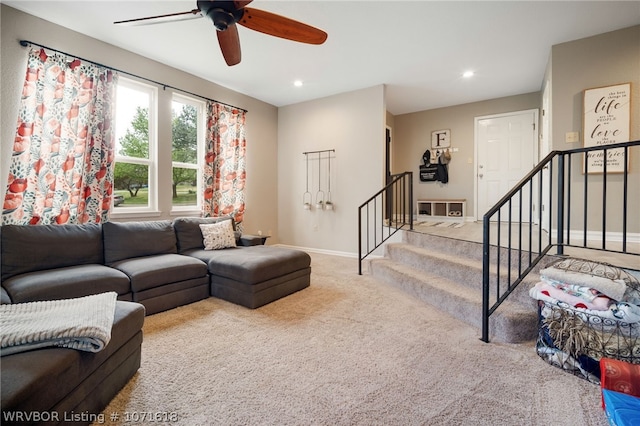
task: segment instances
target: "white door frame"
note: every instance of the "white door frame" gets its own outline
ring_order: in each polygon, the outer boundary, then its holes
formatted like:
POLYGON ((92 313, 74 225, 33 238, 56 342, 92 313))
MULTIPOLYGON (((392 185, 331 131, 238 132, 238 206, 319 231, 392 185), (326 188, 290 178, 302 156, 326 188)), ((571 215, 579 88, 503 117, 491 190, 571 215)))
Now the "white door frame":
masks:
MULTIPOLYGON (((478 130, 480 120, 501 118, 516 115, 532 113, 534 114, 535 129, 538 130, 539 124, 539 109, 530 109, 528 110, 515 111, 504 113, 496 114, 474 117, 474 165, 475 169, 474 174, 474 213, 476 221, 482 221, 482 216, 485 212, 478 212, 478 147, 479 143, 478 138, 479 131, 478 130)), ((535 136, 532 144, 534 162, 539 162, 538 151, 538 138, 535 136)), ((537 209, 538 207, 534 199, 534 208, 537 209)))
MULTIPOLYGON (((542 115, 539 134, 540 140, 539 156, 538 161, 540 161, 548 155, 551 151, 550 139, 551 119, 551 81, 547 80, 544 86, 542 100, 542 115)), ((551 189, 549 166, 547 166, 542 171, 543 176, 542 180, 543 184, 542 192, 542 205, 539 207, 543 210, 541 227, 545 232, 550 232, 549 213, 548 196, 551 189)))
MULTIPOLYGON (((385 134, 385 150, 387 149, 386 144, 387 144, 387 140, 386 139, 387 134, 386 132, 388 131, 389 140, 388 143, 388 153, 389 159, 388 157, 389 167, 389 171, 393 176, 393 168, 394 170, 393 163, 393 128, 386 124, 385 129, 386 127, 385 134)), ((385 161, 387 161, 386 158, 385 161)), ((386 181, 385 184, 386 186, 386 181)))

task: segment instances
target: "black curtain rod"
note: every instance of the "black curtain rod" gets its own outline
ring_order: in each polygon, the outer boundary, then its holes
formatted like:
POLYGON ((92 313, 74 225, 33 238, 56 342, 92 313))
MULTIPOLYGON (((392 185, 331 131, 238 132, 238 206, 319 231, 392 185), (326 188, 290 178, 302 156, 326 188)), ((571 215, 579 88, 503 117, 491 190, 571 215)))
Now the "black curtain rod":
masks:
POLYGON ((200 95, 169 85, 144 77, 108 66, 74 55, 37 43, 26 40, 20 40, 19 44, 24 47, 32 46, 36 46, 62 54, 102 67, 110 69, 119 73, 125 74, 145 81, 150 82, 162 87, 165 91, 168 88, 206 100, 219 103, 245 112, 249 112, 247 110, 236 106, 200 95))

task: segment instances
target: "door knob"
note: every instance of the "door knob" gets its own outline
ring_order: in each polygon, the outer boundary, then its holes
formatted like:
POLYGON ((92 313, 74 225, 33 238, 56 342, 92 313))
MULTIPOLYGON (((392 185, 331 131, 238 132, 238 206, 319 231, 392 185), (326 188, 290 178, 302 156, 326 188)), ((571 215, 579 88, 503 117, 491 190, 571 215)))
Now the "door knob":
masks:
POLYGON ((478 175, 480 179, 481 178, 483 177, 483 174, 480 174, 478 175))

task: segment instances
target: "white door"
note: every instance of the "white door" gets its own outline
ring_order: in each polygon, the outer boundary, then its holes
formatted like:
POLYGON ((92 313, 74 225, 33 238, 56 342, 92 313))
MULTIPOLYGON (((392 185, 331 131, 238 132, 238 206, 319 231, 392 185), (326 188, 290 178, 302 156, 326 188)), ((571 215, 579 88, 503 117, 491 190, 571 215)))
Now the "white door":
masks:
MULTIPOLYGON (((492 207, 535 166, 537 110, 526 111, 476 118, 476 160, 477 167, 476 180, 477 184, 476 199, 476 220, 481 220, 484 214, 492 207)), ((522 220, 529 221, 530 204, 529 197, 531 187, 522 192, 522 201, 518 197, 514 198, 511 207, 511 221, 520 221, 519 208, 522 202, 522 220)), ((509 212, 507 207, 501 210, 501 220, 505 221, 509 219, 509 212)), ((534 193, 534 204, 536 198, 534 193)), ((497 216, 492 219, 497 220, 497 216)))

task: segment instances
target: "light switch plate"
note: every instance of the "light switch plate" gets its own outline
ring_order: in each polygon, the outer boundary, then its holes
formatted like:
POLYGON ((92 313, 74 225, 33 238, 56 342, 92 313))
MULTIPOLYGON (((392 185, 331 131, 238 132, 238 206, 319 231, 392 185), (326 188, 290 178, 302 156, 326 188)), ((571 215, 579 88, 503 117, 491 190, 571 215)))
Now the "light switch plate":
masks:
POLYGON ((574 143, 579 141, 579 132, 567 132, 565 135, 565 142, 568 143, 574 143))

